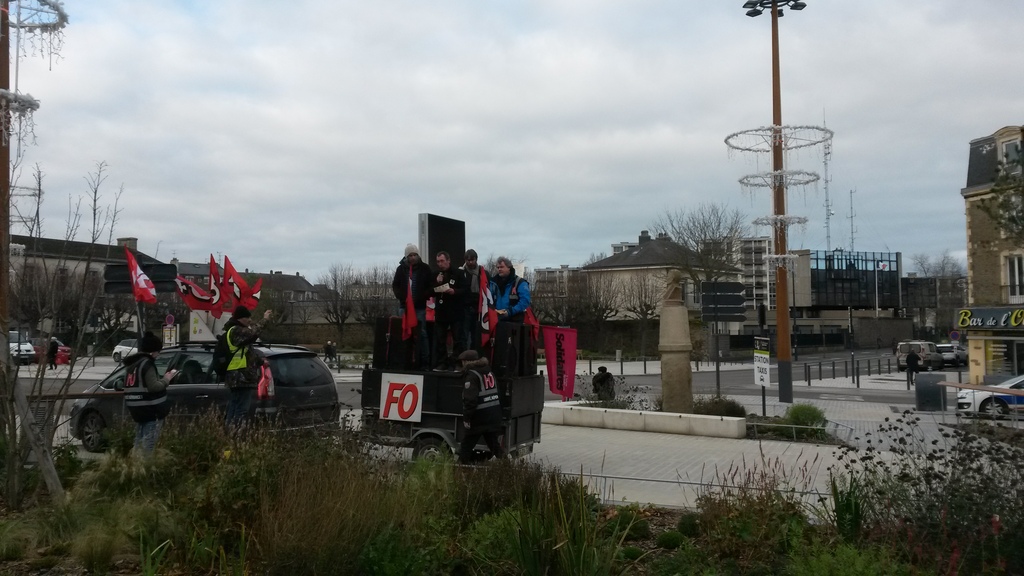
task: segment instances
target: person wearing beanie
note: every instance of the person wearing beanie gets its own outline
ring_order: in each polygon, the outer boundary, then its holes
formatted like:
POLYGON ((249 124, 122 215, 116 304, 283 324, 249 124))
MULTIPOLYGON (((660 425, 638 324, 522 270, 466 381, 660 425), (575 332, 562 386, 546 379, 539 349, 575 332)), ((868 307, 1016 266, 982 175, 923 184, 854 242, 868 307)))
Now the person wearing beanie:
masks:
POLYGON ((155 360, 162 348, 162 341, 151 332, 147 332, 139 340, 136 353, 125 358, 124 402, 132 418, 136 423, 135 450, 146 456, 151 455, 158 440, 164 419, 169 411, 169 405, 166 400, 166 388, 178 372, 170 369, 161 378, 157 374, 155 360))
POLYGON ((413 244, 408 244, 405 249, 404 256, 395 272, 392 287, 394 295, 398 302, 399 316, 403 316, 407 305, 411 302, 417 322, 415 354, 413 365, 429 369, 430 365, 430 349, 426 318, 427 301, 433 294, 433 275, 429 266, 423 262, 420 256, 418 247, 413 244))
POLYGON ((260 374, 259 368, 262 362, 253 349, 253 345, 257 340, 262 329, 273 313, 270 309, 265 312, 261 321, 253 324, 251 311, 243 305, 238 305, 224 327, 229 356, 225 382, 230 391, 225 423, 230 428, 240 425, 248 416, 253 394, 258 385, 260 374))

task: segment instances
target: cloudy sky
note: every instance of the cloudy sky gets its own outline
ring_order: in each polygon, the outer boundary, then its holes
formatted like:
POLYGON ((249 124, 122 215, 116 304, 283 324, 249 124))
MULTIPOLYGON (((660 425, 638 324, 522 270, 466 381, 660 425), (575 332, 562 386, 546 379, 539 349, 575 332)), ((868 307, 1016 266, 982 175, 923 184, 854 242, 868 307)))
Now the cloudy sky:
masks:
MULTIPOLYGON (((140 250, 163 260, 205 261, 210 253, 229 255, 238 269, 298 271, 313 281, 332 264, 396 264, 406 243, 417 241, 417 214, 427 212, 467 221, 467 244, 482 254, 511 254, 533 267, 576 265, 616 242, 633 240, 663 213, 710 202, 724 203, 757 218, 772 211, 767 190, 744 191, 737 179, 770 168, 765 156, 730 152, 723 140, 731 133, 771 125, 770 17, 746 18, 741 0, 523 0, 357 1, 171 0, 64 0, 70 20, 56 57, 39 56, 33 44, 19 63, 18 88, 42 102, 22 166, 40 165, 45 175, 44 234, 62 237, 69 203, 87 192, 86 179, 100 161, 108 163, 102 201, 110 203, 123 185, 115 236, 137 236, 140 250)), ((831 248, 850 248, 850 197, 853 189, 854 249, 912 254, 964 253, 965 233, 962 198, 969 141, 1024 120, 1024 50, 1020 41, 1024 3, 1018 0, 960 1, 807 0, 807 10, 787 13, 780 23, 783 124, 825 125, 834 132, 828 189, 833 203, 831 248)), ((793 248, 826 249, 825 185, 789 192, 789 212, 810 220, 790 235, 793 248)), ((824 172, 820 147, 790 154, 788 168, 824 172)), ((26 167, 19 183, 32 179, 26 167)))

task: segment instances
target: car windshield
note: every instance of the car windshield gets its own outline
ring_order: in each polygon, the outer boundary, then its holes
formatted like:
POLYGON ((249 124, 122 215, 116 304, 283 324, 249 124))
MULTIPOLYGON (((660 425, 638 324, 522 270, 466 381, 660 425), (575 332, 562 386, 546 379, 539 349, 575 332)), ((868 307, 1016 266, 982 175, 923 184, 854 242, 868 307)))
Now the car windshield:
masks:
POLYGON ((134 347, 136 343, 136 339, 125 339, 127 340, 122 340, 118 345, 118 346, 129 347, 134 347))

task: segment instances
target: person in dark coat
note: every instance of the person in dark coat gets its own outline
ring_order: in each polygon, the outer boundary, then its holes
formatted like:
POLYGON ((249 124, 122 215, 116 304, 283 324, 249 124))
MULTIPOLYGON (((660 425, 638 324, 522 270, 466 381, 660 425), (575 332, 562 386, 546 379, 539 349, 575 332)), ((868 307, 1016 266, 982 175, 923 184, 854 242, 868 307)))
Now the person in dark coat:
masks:
POLYGON ((248 415, 253 393, 259 382, 261 360, 253 349, 253 345, 256 341, 265 323, 272 314, 271 310, 266 310, 262 321, 253 324, 251 312, 244 305, 238 305, 224 327, 228 346, 231 356, 227 369, 225 383, 231 392, 227 408, 225 423, 229 428, 241 424, 248 415))
POLYGON ((414 365, 420 366, 424 369, 430 369, 430 353, 429 340, 430 336, 427 329, 426 314, 427 300, 433 293, 433 274, 429 266, 421 260, 418 247, 413 244, 408 244, 405 249, 403 258, 396 269, 392 285, 393 293, 398 301, 399 315, 403 317, 411 287, 411 298, 417 322, 417 339, 415 359, 414 365))
POLYGON ((162 348, 162 341, 150 332, 146 332, 138 342, 138 352, 125 358, 124 403, 136 426, 134 449, 147 456, 152 453, 158 440, 164 419, 169 412, 169 405, 166 400, 166 388, 176 374, 177 370, 169 370, 161 377, 157 376, 155 360, 162 348))
POLYGON ((921 356, 916 351, 912 345, 905 359, 908 385, 913 385, 915 381, 915 374, 920 371, 921 356))
POLYGON ((608 401, 613 400, 615 396, 614 387, 614 378, 612 374, 608 372, 606 366, 600 366, 592 381, 593 389, 599 400, 604 401, 608 401))
POLYGON ((57 367, 57 358, 59 347, 59 345, 55 337, 51 337, 51 338, 48 344, 47 353, 47 359, 49 368, 55 370, 57 367))
POLYGON ((502 414, 498 388, 486 357, 481 358, 475 350, 466 350, 460 354, 459 359, 462 363, 464 388, 463 395, 463 424, 465 429, 459 452, 459 462, 465 464, 472 461, 475 447, 482 436, 492 454, 497 458, 502 458, 505 454, 501 444, 502 414))
POLYGON ((433 281, 435 299, 434 342, 433 368, 437 370, 449 370, 455 367, 455 359, 467 347, 464 341, 463 318, 465 311, 465 299, 468 289, 465 273, 459 268, 452 269, 450 255, 442 250, 436 257, 438 271, 433 281), (449 356, 447 344, 450 335, 452 342, 452 352, 449 356))

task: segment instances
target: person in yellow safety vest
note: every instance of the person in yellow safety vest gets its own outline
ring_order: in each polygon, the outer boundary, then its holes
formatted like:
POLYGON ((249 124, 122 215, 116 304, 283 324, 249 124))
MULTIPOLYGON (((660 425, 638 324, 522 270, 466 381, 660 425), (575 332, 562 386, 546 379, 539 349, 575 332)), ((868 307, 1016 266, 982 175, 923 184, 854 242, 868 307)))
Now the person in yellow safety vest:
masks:
POLYGON ((262 322, 252 323, 251 312, 244 306, 238 305, 229 320, 225 325, 226 339, 230 356, 225 381, 230 393, 225 422, 229 428, 240 424, 248 417, 253 393, 259 382, 261 360, 252 349, 265 323, 273 315, 271 310, 265 311, 262 322))

